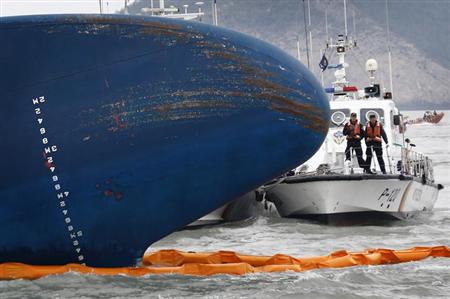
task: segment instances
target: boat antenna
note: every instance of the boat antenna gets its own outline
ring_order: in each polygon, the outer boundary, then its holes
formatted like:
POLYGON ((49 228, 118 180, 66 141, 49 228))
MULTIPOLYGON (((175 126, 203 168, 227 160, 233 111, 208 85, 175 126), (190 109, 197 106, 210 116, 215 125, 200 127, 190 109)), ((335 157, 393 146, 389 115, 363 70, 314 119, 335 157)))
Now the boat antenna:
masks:
POLYGON ((214 3, 215 1, 214 0, 211 2, 212 18, 212 22, 214 26, 215 24, 215 16, 214 3))
MULTIPOLYGON (((314 55, 313 54, 312 37, 312 32, 311 27, 312 29, 311 22, 311 15, 310 4, 310 0, 308 0, 308 23, 309 41, 310 51, 311 59, 314 55)), ((311 69, 313 69, 312 66, 311 69)))
POLYGON ((345 32, 345 38, 347 39, 348 34, 347 19, 347 9, 346 0, 344 0, 344 16, 345 32))
POLYGON ((124 0, 124 14, 128 14, 128 0, 124 0))
POLYGON ((328 25, 328 4, 325 9, 325 25, 326 37, 327 43, 329 42, 329 38, 328 25))
POLYGON ((216 26, 218 26, 218 21, 217 4, 217 0, 213 0, 213 24, 216 26))
POLYGON ((387 37, 388 57, 389 69, 390 89, 392 95, 393 93, 393 87, 392 68, 391 50, 390 43, 390 32, 389 19, 388 0, 385 0, 386 21, 387 33, 387 37))
POLYGON ((297 56, 297 58, 300 62, 301 61, 300 50, 300 35, 298 30, 299 28, 299 18, 300 2, 296 2, 299 4, 298 9, 294 10, 296 11, 296 29, 297 33, 296 38, 297 56))
POLYGON ((308 39, 307 30, 306 12, 305 0, 303 0, 303 7, 304 21, 305 37, 306 45, 307 63, 308 69, 310 69, 309 49, 308 39))
POLYGON ((352 12, 353 16, 353 38, 356 39, 356 28, 355 15, 355 11, 353 8, 352 12))
POLYGON ((99 11, 101 15, 103 13, 102 4, 102 0, 99 0, 99 11))

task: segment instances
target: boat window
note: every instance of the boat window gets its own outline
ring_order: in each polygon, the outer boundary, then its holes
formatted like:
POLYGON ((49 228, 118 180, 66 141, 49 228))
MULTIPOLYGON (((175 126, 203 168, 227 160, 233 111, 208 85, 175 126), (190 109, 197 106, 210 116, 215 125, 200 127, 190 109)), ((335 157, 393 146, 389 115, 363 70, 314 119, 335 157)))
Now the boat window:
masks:
POLYGON ((362 123, 366 123, 369 121, 369 117, 371 114, 375 114, 377 118, 378 121, 380 121, 380 123, 384 125, 385 123, 384 113, 383 109, 379 109, 376 108, 372 109, 361 109, 360 113, 361 117, 361 121, 362 123))
POLYGON ((331 109, 331 118, 330 127, 338 127, 344 124, 346 121, 350 116, 350 110, 348 109, 331 109))

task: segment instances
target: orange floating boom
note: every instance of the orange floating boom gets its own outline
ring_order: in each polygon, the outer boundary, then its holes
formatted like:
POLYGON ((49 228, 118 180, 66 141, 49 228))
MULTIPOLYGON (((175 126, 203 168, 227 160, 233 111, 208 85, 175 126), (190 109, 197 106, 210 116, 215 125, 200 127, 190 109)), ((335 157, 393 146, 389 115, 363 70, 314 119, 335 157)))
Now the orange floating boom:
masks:
POLYGON ((186 252, 175 250, 162 250, 151 253, 146 253, 143 258, 143 267, 97 268, 76 264, 70 264, 58 266, 37 266, 18 263, 6 263, 0 264, 0 280, 27 279, 36 279, 46 276, 74 272, 82 274, 105 275, 117 275, 140 276, 152 274, 165 274, 196 275, 205 276, 219 274, 228 274, 241 275, 250 273, 290 271, 300 272, 315 269, 348 267, 362 265, 373 265, 392 264, 422 260, 429 257, 450 257, 450 248, 446 246, 436 246, 432 247, 416 247, 402 250, 380 249, 367 249, 361 252, 350 252, 343 250, 334 252, 326 256, 318 256, 299 258, 281 254, 270 256, 241 255, 231 251, 205 252, 207 253, 186 252))

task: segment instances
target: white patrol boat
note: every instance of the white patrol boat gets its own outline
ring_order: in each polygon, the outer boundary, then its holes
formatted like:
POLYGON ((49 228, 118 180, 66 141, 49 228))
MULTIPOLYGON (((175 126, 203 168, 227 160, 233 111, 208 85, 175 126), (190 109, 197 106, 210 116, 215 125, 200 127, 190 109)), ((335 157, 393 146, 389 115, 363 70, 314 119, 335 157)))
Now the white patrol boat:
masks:
MULTIPOLYGON (((380 93, 380 85, 375 83, 375 73, 378 67, 375 59, 369 59, 365 65, 371 82, 370 86, 360 90, 348 83, 346 79, 346 69, 348 65, 345 61, 345 53, 357 44, 340 34, 336 43, 327 44, 327 49, 335 50, 339 58, 339 64, 327 66, 336 69, 335 74, 336 79, 326 91, 330 93, 331 121, 327 138, 315 155, 309 160, 286 175, 271 182, 259 189, 265 193, 265 199, 273 202, 282 217, 313 218, 327 223, 344 224, 377 222, 383 219, 404 219, 412 217, 418 213, 432 209, 442 186, 434 182, 432 161, 426 156, 412 150, 413 145, 404 135, 405 128, 402 117, 392 98, 392 92, 380 93), (370 166, 372 174, 365 173, 362 165, 358 165, 354 149, 349 162, 345 159, 346 137, 343 133, 343 128, 353 112, 357 114, 358 119, 365 128, 370 115, 375 115, 384 128, 389 144, 382 143, 383 155, 387 174, 382 174, 373 148, 369 148, 369 153, 373 153, 370 166)), ((366 159, 366 143, 361 141, 363 159, 366 159)), ((325 63, 323 58, 321 64, 325 63)))

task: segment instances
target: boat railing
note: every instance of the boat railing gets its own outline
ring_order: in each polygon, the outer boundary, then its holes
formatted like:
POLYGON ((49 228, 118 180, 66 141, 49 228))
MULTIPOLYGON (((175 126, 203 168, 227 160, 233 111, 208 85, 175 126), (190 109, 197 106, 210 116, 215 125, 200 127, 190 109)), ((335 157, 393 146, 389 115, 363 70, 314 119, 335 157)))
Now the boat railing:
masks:
POLYGON ((410 175, 422 178, 424 182, 429 181, 434 182, 434 176, 432 164, 432 160, 423 154, 419 153, 407 148, 402 148, 401 157, 401 162, 400 169, 402 174, 410 175))
MULTIPOLYGON (((401 159, 397 160, 395 156, 392 155, 389 145, 382 145, 385 168, 390 174, 406 174, 424 178, 427 180, 434 181, 432 162, 428 157, 422 154, 406 148, 402 148, 401 153, 401 159), (395 165, 395 161, 397 161, 397 165, 395 165)), ((336 155, 335 161, 336 162, 329 166, 329 172, 340 172, 346 174, 352 174, 356 172, 361 171, 364 167, 355 163, 358 161, 356 151, 357 149, 361 149, 363 160, 367 161, 367 148, 362 147, 358 148, 351 148, 350 160, 348 164, 345 164, 345 153, 341 153, 341 155, 336 155)), ((371 165, 368 165, 371 170, 381 170, 374 147, 370 148, 372 156, 371 165)))
MULTIPOLYGON (((382 145, 385 168, 389 174, 399 174, 410 175, 421 178, 424 182, 429 181, 434 182, 434 175, 433 171, 432 160, 426 156, 409 148, 401 147, 401 157, 398 156, 399 152, 393 156, 392 155, 391 148, 387 145, 382 145)), ((327 153, 335 156, 329 158, 330 162, 321 164, 315 169, 311 171, 307 171, 307 167, 294 170, 284 176, 300 175, 303 176, 310 176, 341 173, 342 174, 351 174, 362 173, 364 168, 362 165, 358 165, 357 161, 358 161, 355 148, 352 148, 351 151, 349 163, 345 163, 345 153, 341 152, 327 153)), ((380 167, 376 153, 372 147, 372 156, 370 169, 380 171, 380 167)), ((362 153, 362 157, 364 161, 367 161, 367 148, 361 147, 362 153)))

